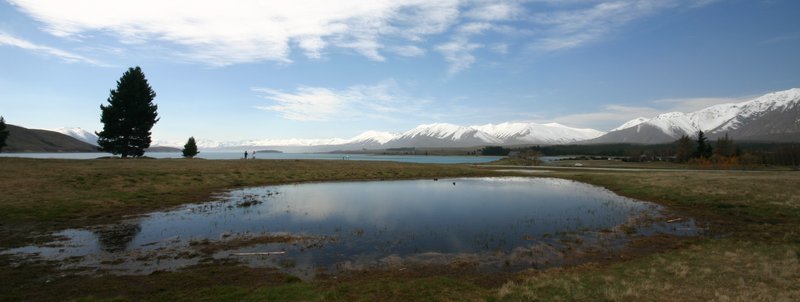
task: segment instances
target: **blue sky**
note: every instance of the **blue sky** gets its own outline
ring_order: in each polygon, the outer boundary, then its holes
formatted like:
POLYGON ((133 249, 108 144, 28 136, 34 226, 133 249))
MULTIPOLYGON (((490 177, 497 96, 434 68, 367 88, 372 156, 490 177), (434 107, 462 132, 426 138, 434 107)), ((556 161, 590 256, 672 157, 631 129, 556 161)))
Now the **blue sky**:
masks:
POLYGON ((0 113, 10 123, 32 128, 78 127, 100 131, 100 108, 127 67, 141 66, 155 91, 161 121, 152 129, 155 140, 185 141, 188 136, 220 141, 259 139, 352 137, 366 130, 401 132, 420 124, 440 122, 468 125, 514 121, 557 122, 570 126, 609 130, 633 118, 671 111, 688 112, 714 104, 739 101, 768 92, 800 87, 800 0, 654 0, 608 1, 580 0, 480 1, 107 1, 12 0, 0 2, 0 113))

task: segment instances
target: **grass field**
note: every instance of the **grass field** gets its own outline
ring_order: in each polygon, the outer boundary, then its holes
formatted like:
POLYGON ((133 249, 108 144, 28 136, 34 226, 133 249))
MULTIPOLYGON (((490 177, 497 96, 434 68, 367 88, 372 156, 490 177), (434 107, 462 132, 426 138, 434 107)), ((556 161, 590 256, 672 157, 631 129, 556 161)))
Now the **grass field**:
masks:
MULTIPOLYGON (((109 300, 192 300, 246 301, 281 300, 401 301, 418 300, 463 301, 500 300, 575 300, 730 301, 800 301, 800 173, 787 171, 749 172, 745 171, 649 172, 559 170, 542 175, 576 180, 605 187, 622 195, 660 203, 683 215, 698 218, 707 228, 710 234, 699 239, 636 243, 641 250, 614 255, 615 260, 584 264, 579 266, 506 275, 483 275, 444 270, 392 271, 363 272, 305 282, 270 269, 252 269, 228 263, 205 264, 176 272, 167 272, 144 276, 86 276, 57 271, 49 262, 17 266, 6 255, 0 257, 0 300, 109 300)), ((7 247, 33 242, 35 235, 64 228, 113 222, 124 216, 172 207, 184 203, 206 201, 214 193, 237 187, 310 181, 496 175, 494 171, 467 166, 420 165, 391 163, 306 161, 114 160, 47 160, 0 158, 0 246, 7 247)))

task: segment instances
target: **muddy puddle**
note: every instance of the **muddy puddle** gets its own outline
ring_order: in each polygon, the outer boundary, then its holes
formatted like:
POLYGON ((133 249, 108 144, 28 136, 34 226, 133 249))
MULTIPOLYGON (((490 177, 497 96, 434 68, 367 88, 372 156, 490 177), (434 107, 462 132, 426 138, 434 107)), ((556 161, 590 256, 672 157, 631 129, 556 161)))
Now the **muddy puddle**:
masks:
POLYGON ((671 216, 654 204, 621 197, 605 189, 569 180, 521 177, 315 183, 248 188, 221 194, 211 202, 187 205, 170 211, 157 212, 115 224, 82 229, 71 229, 52 234, 57 240, 41 246, 30 246, 0 251, 17 259, 17 266, 30 261, 57 261, 62 269, 88 274, 143 274, 173 270, 204 262, 231 262, 256 267, 271 267, 305 279, 311 279, 320 274, 333 274, 350 270, 394 268, 401 269, 418 265, 441 265, 485 271, 510 271, 564 265, 583 254, 610 253, 623 247, 633 238, 663 234, 692 237, 702 232, 690 218, 671 216))

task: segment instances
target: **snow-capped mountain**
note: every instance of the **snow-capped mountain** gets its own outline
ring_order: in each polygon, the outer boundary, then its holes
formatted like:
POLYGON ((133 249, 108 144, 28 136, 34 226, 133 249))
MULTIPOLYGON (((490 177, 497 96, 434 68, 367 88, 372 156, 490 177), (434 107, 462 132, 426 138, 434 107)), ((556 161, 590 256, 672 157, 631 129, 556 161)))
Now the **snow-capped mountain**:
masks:
POLYGON ((638 125, 645 122, 649 120, 649 119, 643 117, 639 117, 625 123, 620 126, 609 131, 610 132, 611 132, 628 128, 638 125))
POLYGON ((619 142, 636 143, 656 143, 671 142, 683 135, 693 136, 700 130, 704 131, 709 137, 713 138, 727 134, 735 139, 742 140, 795 141, 800 140, 800 87, 788 90, 770 93, 746 102, 730 104, 720 104, 686 114, 679 112, 674 112, 662 114, 650 119, 637 119, 630 121, 602 136, 587 142, 590 143, 615 143, 619 142))
POLYGON ((479 130, 501 140, 503 144, 507 145, 526 144, 555 144, 572 143, 578 141, 586 140, 598 137, 605 133, 594 129, 584 128, 574 128, 555 123, 542 124, 532 123, 502 123, 496 125, 490 124, 478 126, 472 126, 471 128, 479 130))
MULTIPOLYGON (((659 143, 671 142, 683 135, 695 136, 698 130, 703 130, 711 139, 727 134, 737 140, 788 141, 800 141, 800 88, 796 88, 767 94, 746 102, 716 105, 690 113, 672 112, 661 114, 652 118, 636 118, 606 133, 592 129, 570 127, 556 123, 543 124, 514 122, 468 126, 463 126, 444 123, 424 124, 399 134, 376 131, 367 131, 349 139, 334 138, 324 139, 267 139, 220 142, 197 137, 197 145, 202 150, 231 151, 272 149, 287 152, 315 152, 416 147, 421 148, 445 148, 476 147, 490 145, 516 145, 586 143, 659 143)), ((95 145, 98 138, 94 133, 77 128, 61 128, 56 131, 95 145)), ((163 146, 182 147, 186 141, 154 141, 152 146, 163 146)))
POLYGON ((93 132, 84 130, 78 127, 64 127, 60 128, 51 130, 57 132, 58 132, 72 137, 95 146, 98 146, 97 142, 98 138, 93 132))
MULTIPOLYGON (((555 123, 546 124, 526 123, 507 123, 472 126, 462 126, 444 123, 422 124, 400 134, 376 131, 367 131, 349 139, 334 138, 328 139, 269 139, 219 142, 198 138, 197 145, 202 150, 230 151, 272 149, 287 152, 319 152, 341 150, 381 149, 414 147, 419 148, 444 148, 475 147, 489 145, 554 144, 563 143, 570 143, 597 137, 605 133, 592 129, 573 128, 555 123)), ((181 147, 186 142, 168 141, 154 141, 153 145, 181 147)))
POLYGON ((384 145, 388 148, 411 147, 430 147, 435 148, 479 146, 489 144, 501 144, 502 140, 475 128, 443 123, 437 123, 435 124, 424 124, 407 131, 388 141, 384 145))
POLYGON ((373 131, 367 131, 351 139, 346 143, 351 144, 375 144, 380 145, 384 144, 393 139, 397 137, 397 134, 389 132, 373 131))

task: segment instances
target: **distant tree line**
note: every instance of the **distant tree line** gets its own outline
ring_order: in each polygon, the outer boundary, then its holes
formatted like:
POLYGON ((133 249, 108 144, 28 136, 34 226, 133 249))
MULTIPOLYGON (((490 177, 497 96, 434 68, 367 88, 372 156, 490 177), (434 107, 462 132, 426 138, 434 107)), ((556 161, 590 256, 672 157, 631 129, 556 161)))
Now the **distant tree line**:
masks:
POLYGON ((532 150, 543 156, 562 156, 583 155, 591 157, 612 157, 634 162, 645 161, 664 161, 721 167, 764 165, 800 166, 800 143, 735 142, 733 138, 726 135, 714 141, 709 140, 704 132, 701 137, 699 131, 695 137, 685 135, 671 143, 644 145, 619 143, 615 144, 575 145, 534 146, 512 149, 513 152, 532 150))
POLYGON ((502 147, 500 146, 486 146, 481 149, 481 155, 488 156, 507 156, 511 151, 511 149, 502 147))

